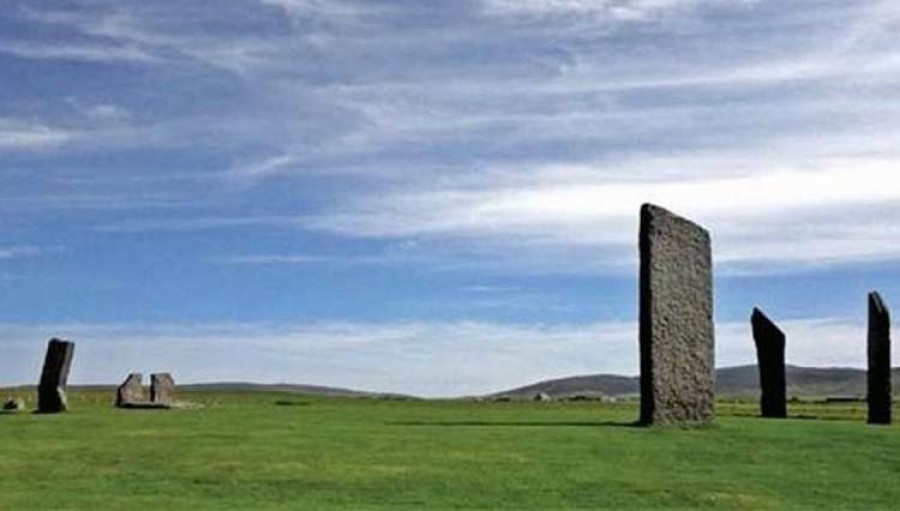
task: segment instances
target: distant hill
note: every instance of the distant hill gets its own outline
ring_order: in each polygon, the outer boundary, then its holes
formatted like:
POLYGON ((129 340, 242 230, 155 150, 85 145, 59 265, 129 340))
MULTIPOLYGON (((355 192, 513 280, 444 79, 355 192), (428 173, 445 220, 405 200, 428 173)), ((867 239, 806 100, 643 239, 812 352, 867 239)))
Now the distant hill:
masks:
POLYGON ((335 387, 301 384, 288 384, 284 383, 274 384, 261 384, 241 382, 221 382, 219 383, 191 384, 179 386, 185 390, 202 391, 248 391, 271 392, 291 392, 300 394, 335 397, 349 397, 391 399, 420 399, 415 396, 404 394, 364 391, 335 387))
POLYGON ((565 398, 577 396, 583 396, 592 398, 638 396, 639 392, 639 381, 637 377, 629 377, 617 375, 602 374, 596 375, 577 376, 544 381, 491 395, 494 397, 509 397, 515 399, 529 399, 539 393, 544 393, 554 398, 565 398))
MULTIPOLYGON (((592 398, 613 397, 618 398, 639 396, 639 378, 616 375, 600 374, 549 380, 494 394, 490 397, 508 397, 514 399, 529 399, 539 393, 544 393, 554 398, 569 398, 577 396, 592 398)), ((866 370, 850 368, 810 368, 788 365, 787 369, 787 397, 810 398, 843 397, 865 398, 866 393, 866 370)), ((759 393, 757 365, 749 365, 718 369, 716 373, 718 396, 728 398, 755 398, 759 393)), ((900 392, 900 368, 894 368, 893 381, 896 393, 900 392)))
MULTIPOLYGON (((553 398, 566 398, 581 397, 590 399, 638 397, 639 393, 639 377, 604 374, 576 376, 544 381, 488 395, 488 398, 532 399, 537 393, 544 393, 553 398)), ((787 396, 809 399, 833 397, 864 398, 866 393, 866 370, 850 368, 811 368, 788 365, 787 370, 787 396)), ((301 394, 322 396, 391 399, 417 399, 408 395, 371 392, 323 386, 296 384, 263 384, 243 382, 220 382, 216 383, 188 384, 178 385, 177 390, 190 391, 254 392, 291 392, 301 394)), ((747 365, 716 370, 717 384, 717 396, 721 398, 756 399, 759 393, 757 366, 747 365)), ((115 391, 117 385, 72 385, 69 389, 76 390, 115 391)), ((893 368, 894 394, 900 397, 900 368, 893 368)), ((35 390, 33 384, 16 388, 35 390)))
MULTIPOLYGON (((401 394, 371 392, 324 386, 297 384, 264 384, 244 382, 218 382, 214 383, 186 384, 176 384, 176 391, 256 392, 290 392, 307 395, 338 397, 380 398, 381 399, 415 399, 415 397, 401 394)), ((84 390, 89 391, 107 391, 114 394, 118 385, 98 384, 88 384, 84 385, 69 385, 70 391, 84 390)), ((36 385, 25 385, 13 388, 24 390, 36 391, 36 385)))
POLYGON ((222 382, 218 383, 210 383, 179 385, 178 388, 188 391, 238 391, 245 392, 249 391, 272 392, 291 392, 309 395, 340 397, 363 397, 386 398, 412 398, 412 396, 397 394, 370 392, 334 387, 299 384, 262 384, 242 382, 222 382))

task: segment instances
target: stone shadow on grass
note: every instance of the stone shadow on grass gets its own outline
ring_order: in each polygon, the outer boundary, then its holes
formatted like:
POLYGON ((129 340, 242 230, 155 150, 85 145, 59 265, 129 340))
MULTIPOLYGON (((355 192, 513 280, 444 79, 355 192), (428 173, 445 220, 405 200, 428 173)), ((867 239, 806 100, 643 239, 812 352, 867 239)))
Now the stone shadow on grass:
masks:
POLYGON ((421 426, 444 427, 609 427, 636 428, 647 429, 642 424, 636 421, 628 422, 603 421, 581 422, 569 422, 561 421, 557 422, 547 421, 401 421, 385 423, 391 426, 421 426))
POLYGON ((283 400, 282 400, 278 400, 273 403, 277 406, 310 406, 312 403, 308 401, 283 400))
MULTIPOLYGON (((863 411, 859 417, 855 414, 802 414, 790 414, 785 417, 774 418, 780 420, 820 421, 833 421, 837 422, 844 421, 859 421, 861 416, 865 416, 863 411)), ((725 417, 745 419, 758 419, 767 421, 773 417, 765 417, 756 413, 731 413, 723 415, 725 417)))

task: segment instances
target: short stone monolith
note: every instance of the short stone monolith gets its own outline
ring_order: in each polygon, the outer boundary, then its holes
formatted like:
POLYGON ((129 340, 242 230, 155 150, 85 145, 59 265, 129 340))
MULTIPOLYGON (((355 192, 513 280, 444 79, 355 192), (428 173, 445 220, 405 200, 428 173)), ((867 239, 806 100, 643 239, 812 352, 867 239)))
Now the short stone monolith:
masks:
POLYGON ((660 207, 647 204, 641 208, 640 244, 640 309, 641 409, 640 422, 646 425, 683 425, 708 423, 714 419, 715 394, 713 305, 712 261, 710 235, 705 229, 660 207))
POLYGON ((2 410, 8 412, 17 412, 21 411, 25 409, 25 403, 24 399, 20 398, 7 398, 4 402, 2 406, 2 410))
POLYGON ((66 411, 68 407, 66 394, 68 377, 74 353, 75 343, 54 338, 49 341, 38 391, 38 413, 57 413, 66 411))
POLYGON ((168 373, 155 373, 151 375, 151 403, 170 405, 175 401, 175 385, 172 376, 168 373))
POLYGON ((754 308, 751 318, 752 331, 756 348, 761 392, 760 402, 761 416, 769 418, 787 418, 785 355, 785 348, 786 336, 760 309, 754 308))
POLYGON ((144 402, 143 392, 142 377, 142 373, 130 373, 125 380, 117 389, 116 400, 116 407, 122 408, 131 407, 144 402))
POLYGON ((871 292, 868 297, 868 361, 867 384, 868 424, 891 424, 892 420, 891 358, 890 324, 890 312, 880 295, 876 292, 871 292))

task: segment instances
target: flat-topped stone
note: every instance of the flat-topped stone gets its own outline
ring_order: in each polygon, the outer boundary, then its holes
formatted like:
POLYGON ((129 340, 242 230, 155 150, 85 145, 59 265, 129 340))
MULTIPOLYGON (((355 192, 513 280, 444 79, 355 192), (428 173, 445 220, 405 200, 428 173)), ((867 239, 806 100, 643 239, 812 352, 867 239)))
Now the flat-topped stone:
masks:
POLYGON ((868 330, 867 349, 868 361, 867 384, 868 424, 891 424, 892 420, 891 358, 891 342, 890 337, 891 323, 889 310, 882 298, 877 292, 873 292, 868 295, 868 330))
POLYGON ((715 391, 712 265, 710 235, 705 229, 660 207, 648 204, 641 207, 640 244, 640 305, 641 423, 649 425, 703 424, 713 420, 715 391))
POLYGON ((75 343, 54 338, 49 341, 40 382, 38 388, 38 413, 57 413, 66 411, 68 406, 66 393, 68 377, 74 353, 75 343))
POLYGON ((171 405, 175 400, 175 387, 174 380, 169 373, 155 373, 151 375, 151 402, 171 405))

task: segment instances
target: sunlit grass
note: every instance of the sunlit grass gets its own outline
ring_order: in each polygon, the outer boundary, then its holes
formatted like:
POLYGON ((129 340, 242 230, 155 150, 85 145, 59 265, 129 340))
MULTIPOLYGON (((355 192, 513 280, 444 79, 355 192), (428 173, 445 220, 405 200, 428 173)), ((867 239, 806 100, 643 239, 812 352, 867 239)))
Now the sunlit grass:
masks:
POLYGON ((484 508, 497 509, 697 507, 742 508, 852 507, 895 508, 900 498, 900 428, 870 427, 863 423, 863 405, 792 405, 791 413, 807 418, 782 421, 757 419, 753 404, 719 404, 720 417, 715 426, 693 430, 633 428, 636 404, 562 403, 486 403, 443 401, 393 401, 369 399, 326 399, 274 393, 209 393, 181 395, 203 408, 165 411, 125 411, 112 408, 109 394, 82 391, 71 396, 72 412, 57 416, 24 414, 0 416, 0 508, 120 509, 153 506, 158 509, 310 509, 336 507, 371 508, 484 508))

